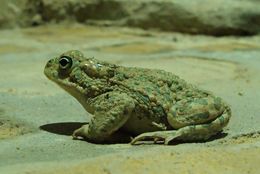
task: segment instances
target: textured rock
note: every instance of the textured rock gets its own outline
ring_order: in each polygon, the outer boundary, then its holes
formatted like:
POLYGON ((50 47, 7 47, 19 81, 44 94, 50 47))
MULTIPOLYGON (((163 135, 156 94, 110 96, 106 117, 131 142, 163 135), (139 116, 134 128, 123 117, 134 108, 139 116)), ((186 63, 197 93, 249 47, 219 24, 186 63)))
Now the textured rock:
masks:
MULTIPOLYGON (((67 0, 63 1, 53 0, 42 0, 38 1, 28 0, 27 12, 32 13, 35 15, 40 15, 45 22, 54 21, 59 22, 68 19, 80 22, 93 22, 93 20, 102 20, 103 24, 107 24, 107 20, 113 21, 112 24, 139 27, 146 29, 154 28, 166 31, 173 31, 196 34, 223 35, 246 35, 255 34, 260 32, 260 1, 231 0, 227 1, 223 0, 197 0, 193 1, 185 0, 135 0, 131 1, 125 0, 67 0)), ((93 23, 101 24, 97 21, 93 23)))
POLYGON ((166 31, 174 31, 193 34, 224 35, 250 35, 260 33, 260 1, 254 0, 196 0, 192 1, 188 0, 106 0, 36 0, 22 0, 18 2, 3 0, 0 13, 0 27, 12 27, 17 25, 24 26, 39 25, 50 22, 55 23, 65 21, 106 25, 118 25, 138 27, 149 29, 151 28, 166 31))
MULTIPOLYGON (((89 20, 116 20, 125 17, 129 16, 125 7, 125 2, 110 0, 66 0, 62 1, 56 0, 41 0, 37 1, 33 0, 28 0, 27 5, 24 12, 30 16, 40 15, 43 22, 60 22, 66 20, 70 20, 80 22, 85 22, 89 20)), ((31 20, 31 25, 35 22, 31 20)))
POLYGON ((16 26, 21 24, 22 23, 22 19, 18 17, 22 14, 22 11, 20 7, 21 6, 26 2, 24 1, 15 2, 15 0, 1 0, 0 5, 0 28, 12 28, 16 26))
POLYGON ((259 105, 260 101, 260 60, 260 35, 249 37, 212 37, 163 32, 145 31, 140 29, 113 27, 100 27, 80 25, 67 24, 42 26, 17 30, 0 30, 0 148, 0 174, 63 174, 102 173, 106 174, 137 173, 147 174, 160 173, 166 174, 183 173, 206 173, 217 174, 221 173, 250 174, 259 173, 260 149, 259 105), (85 112, 78 102, 44 77, 43 69, 48 59, 70 49, 78 49, 83 51, 86 56, 126 66, 135 66, 160 69, 175 73, 189 82, 210 91, 223 98, 232 106, 233 117, 224 133, 209 142, 177 144, 173 146, 155 145, 145 145, 131 146, 127 144, 98 145, 82 141, 72 140, 71 135, 72 131, 90 120, 91 116, 85 112), (24 128, 29 131, 23 133, 24 128))
POLYGON ((151 1, 144 1, 140 2, 140 7, 136 9, 134 14, 127 20, 127 24, 131 26, 136 26, 144 28, 156 28, 169 31, 176 31, 197 34, 228 35, 242 35, 260 33, 260 1, 255 1, 231 0, 227 1, 223 0, 198 0, 194 1, 184 0, 171 0, 165 1, 153 0, 151 1))

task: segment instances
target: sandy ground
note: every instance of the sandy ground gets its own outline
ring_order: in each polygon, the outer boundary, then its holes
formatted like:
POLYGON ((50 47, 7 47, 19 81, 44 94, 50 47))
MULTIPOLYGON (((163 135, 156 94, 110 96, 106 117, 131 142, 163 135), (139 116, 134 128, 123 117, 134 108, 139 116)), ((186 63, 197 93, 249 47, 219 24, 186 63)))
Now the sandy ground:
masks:
POLYGON ((260 89, 260 36, 244 37, 226 37, 218 38, 206 36, 192 36, 173 33, 162 33, 124 28, 80 26, 65 26, 47 26, 36 28, 5 30, 0 30, 0 149, 0 174, 24 173, 29 174, 38 173, 42 174, 61 173, 69 174, 92 173, 210 173, 259 173, 260 153, 260 120, 259 115, 260 89), (126 66, 136 66, 162 69, 175 73, 188 81, 213 92, 223 98, 231 105, 233 116, 223 134, 209 142, 176 144, 171 146, 157 145, 144 145, 133 146, 126 144, 98 145, 82 141, 73 140, 70 136, 73 130, 89 120, 89 116, 74 99, 44 77, 43 69, 47 60, 63 52, 72 49, 78 49, 82 51, 88 56, 126 66))

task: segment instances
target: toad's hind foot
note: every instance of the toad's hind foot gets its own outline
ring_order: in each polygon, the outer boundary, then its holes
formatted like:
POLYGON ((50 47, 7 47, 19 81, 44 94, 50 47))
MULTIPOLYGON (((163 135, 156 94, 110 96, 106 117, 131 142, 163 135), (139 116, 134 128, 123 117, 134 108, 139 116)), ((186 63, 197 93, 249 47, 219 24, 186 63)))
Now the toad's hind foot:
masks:
POLYGON ((160 131, 143 133, 134 138, 131 142, 132 145, 136 144, 139 141, 141 141, 149 139, 160 140, 164 141, 164 144, 169 144, 172 140, 191 141, 204 141, 208 139, 222 130, 228 123, 230 118, 230 114, 231 114, 229 109, 226 109, 223 114, 215 119, 215 120, 209 123, 196 125, 192 125, 181 128, 177 130, 160 131))
POLYGON ((141 141, 149 139, 153 139, 154 141, 155 142, 162 141, 165 143, 163 144, 168 144, 169 142, 177 137, 178 137, 178 131, 174 131, 175 130, 171 131, 165 131, 149 132, 141 134, 133 139, 131 142, 132 145, 134 145, 139 141, 141 141))

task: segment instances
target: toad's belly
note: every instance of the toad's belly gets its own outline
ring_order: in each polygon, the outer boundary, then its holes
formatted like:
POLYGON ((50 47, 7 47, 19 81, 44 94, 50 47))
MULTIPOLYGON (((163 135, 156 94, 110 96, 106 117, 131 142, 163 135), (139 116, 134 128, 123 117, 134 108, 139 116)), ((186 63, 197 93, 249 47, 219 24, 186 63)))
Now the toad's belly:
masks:
POLYGON ((163 130, 168 129, 169 126, 168 125, 167 127, 168 123, 163 123, 156 121, 154 121, 146 117, 142 117, 141 119, 135 115, 132 115, 124 125, 122 128, 125 131, 130 133, 134 135, 137 135, 146 132, 160 131, 163 130))

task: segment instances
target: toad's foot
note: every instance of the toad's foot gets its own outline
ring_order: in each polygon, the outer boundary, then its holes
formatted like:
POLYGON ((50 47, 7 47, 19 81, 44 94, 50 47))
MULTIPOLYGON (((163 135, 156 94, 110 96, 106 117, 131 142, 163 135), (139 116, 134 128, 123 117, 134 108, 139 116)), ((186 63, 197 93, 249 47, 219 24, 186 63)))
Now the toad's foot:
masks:
POLYGON ((85 138, 85 136, 88 131, 88 129, 89 125, 87 124, 88 125, 83 125, 83 126, 75 130, 72 135, 73 139, 81 139, 79 137, 85 138))
MULTIPOLYGON (((102 141, 104 143, 129 143, 131 141, 132 137, 129 135, 125 133, 121 132, 116 132, 109 136, 106 140, 102 141)), ((89 127, 88 125, 84 125, 80 128, 75 130, 72 135, 73 139, 76 140, 88 139, 86 132, 87 134, 89 127)), ((90 139, 89 141, 91 141, 90 139)))
POLYGON ((139 135, 132 140, 131 143, 133 145, 137 143, 139 141, 150 139, 153 139, 155 143, 156 142, 159 141, 163 141, 165 145, 170 144, 168 143, 174 139, 179 136, 178 131, 173 130, 171 131, 164 131, 150 132, 144 133, 139 135))

